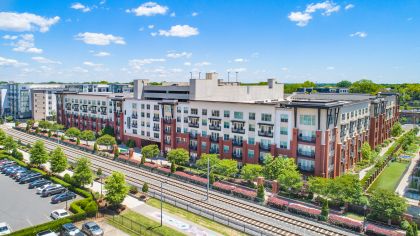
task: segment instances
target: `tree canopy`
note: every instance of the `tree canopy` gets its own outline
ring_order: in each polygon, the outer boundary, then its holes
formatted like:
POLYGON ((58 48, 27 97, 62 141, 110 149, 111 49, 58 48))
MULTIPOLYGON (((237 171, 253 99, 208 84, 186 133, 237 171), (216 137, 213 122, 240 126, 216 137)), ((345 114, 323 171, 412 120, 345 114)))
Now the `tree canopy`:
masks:
MULTIPOLYGON (((270 160, 270 156, 267 156, 268 160, 266 165, 264 166, 263 171, 263 175, 264 175, 266 179, 274 180, 278 179, 278 178, 283 171, 288 170, 296 170, 297 168, 294 160, 291 158, 278 157, 270 160)), ((287 172, 290 173, 292 172, 287 172)))
POLYGON ((363 195, 363 188, 361 183, 357 175, 347 174, 345 174, 335 179, 334 179, 330 187, 331 187, 330 197, 335 200, 339 202, 346 203, 358 202, 362 197, 363 195))
POLYGON ((65 135, 68 137, 72 138, 76 138, 80 136, 81 132, 78 128, 74 127, 69 128, 67 131, 66 129, 65 135))
POLYGON ((202 154, 200 158, 196 162, 196 166, 200 169, 207 169, 208 161, 209 159, 209 162, 210 170, 214 168, 220 161, 220 160, 217 154, 202 154))
POLYGON ((160 151, 157 145, 155 144, 150 144, 152 145, 148 145, 142 148, 141 151, 142 156, 149 159, 156 157, 160 152, 160 151))
POLYGON ((17 147, 17 143, 14 140, 12 136, 7 136, 3 141, 4 150, 9 153, 11 151, 17 147))
POLYGON ((50 162, 51 168, 50 168, 52 173, 60 173, 64 171, 66 169, 67 165, 67 159, 61 147, 58 146, 51 152, 50 157, 50 162))
POLYGON ((123 174, 119 172, 113 172, 111 175, 106 178, 104 188, 106 189, 106 193, 105 197, 106 201, 112 205, 113 206, 117 206, 121 204, 123 202, 129 191, 129 187, 126 183, 124 174, 123 174))
POLYGON ((42 121, 38 121, 38 127, 44 130, 50 129, 52 125, 52 123, 49 123, 51 122, 44 120, 40 120, 42 121))
POLYGON ((362 159, 367 160, 369 160, 370 161, 372 157, 372 151, 370 146, 368 142, 364 142, 362 145, 361 149, 362 159))
POLYGON ((238 172, 237 161, 228 159, 223 159, 213 168, 214 172, 221 175, 229 177, 232 177, 238 172))
POLYGON ((182 148, 176 148, 178 149, 173 149, 168 152, 167 155, 167 159, 172 162, 178 165, 184 165, 188 163, 190 157, 188 151, 182 148))
POLYGON ((93 173, 91 170, 91 163, 89 159, 84 157, 82 157, 77 160, 76 165, 73 172, 73 178, 75 182, 76 183, 81 186, 92 183, 93 179, 93 173))
POLYGON ((339 82, 335 85, 338 87, 343 88, 350 88, 352 84, 350 81, 346 80, 343 80, 339 82))
POLYGON ((246 180, 251 181, 255 180, 257 177, 261 176, 263 168, 261 165, 257 164, 247 164, 241 168, 241 177, 246 180))
POLYGON ((394 137, 396 137, 402 134, 403 132, 403 130, 400 122, 396 122, 392 127, 391 130, 391 135, 394 137))
POLYGON ((117 143, 116 142, 116 141, 114 137, 110 135, 106 134, 107 135, 104 135, 100 137, 96 140, 96 143, 99 145, 103 145, 108 147, 108 148, 117 143))
POLYGON ((381 189, 376 189, 378 190, 374 190, 369 200, 370 206, 371 207, 370 216, 374 217, 374 218, 382 220, 395 219, 399 220, 407 209, 407 205, 406 200, 395 193, 390 191, 381 189))
POLYGON ((30 151, 30 163, 37 166, 45 163, 48 161, 49 157, 44 145, 44 142, 40 140, 39 140, 35 142, 30 151))
POLYGON ((80 138, 86 141, 86 144, 88 144, 88 141, 94 141, 96 137, 95 138, 95 133, 93 131, 89 130, 84 130, 82 133, 81 131, 80 138))
POLYGON ((113 136, 115 135, 114 130, 114 128, 108 125, 104 127, 99 133, 100 136, 107 135, 113 136))
POLYGON ((362 93, 375 94, 379 92, 383 87, 380 85, 375 83, 370 80, 363 79, 353 83, 350 88, 350 92, 355 93, 362 93))

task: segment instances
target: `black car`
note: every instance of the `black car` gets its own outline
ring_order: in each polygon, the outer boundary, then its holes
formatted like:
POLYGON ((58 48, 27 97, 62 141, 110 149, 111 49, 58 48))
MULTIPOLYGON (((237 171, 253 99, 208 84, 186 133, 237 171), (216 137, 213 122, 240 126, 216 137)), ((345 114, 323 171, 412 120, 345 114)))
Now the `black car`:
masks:
POLYGON ((10 177, 15 178, 16 176, 21 174, 24 173, 28 172, 29 171, 25 168, 20 168, 22 169, 17 170, 10 174, 10 177))
POLYGON ((43 176, 39 173, 31 175, 30 175, 26 177, 21 179, 19 182, 21 184, 23 184, 31 182, 35 180, 41 179, 42 177, 43 176))
POLYGON ((51 203, 55 204, 61 202, 69 200, 76 198, 77 195, 74 193, 70 191, 67 191, 67 192, 60 194, 56 195, 51 199, 51 203))
POLYGON ((22 179, 30 176, 35 174, 35 172, 31 171, 29 171, 21 175, 14 179, 17 181, 18 182, 22 179))
POLYGON ((28 188, 30 189, 37 188, 43 186, 47 184, 51 184, 51 181, 44 179, 40 179, 35 181, 34 181, 29 184, 28 188))

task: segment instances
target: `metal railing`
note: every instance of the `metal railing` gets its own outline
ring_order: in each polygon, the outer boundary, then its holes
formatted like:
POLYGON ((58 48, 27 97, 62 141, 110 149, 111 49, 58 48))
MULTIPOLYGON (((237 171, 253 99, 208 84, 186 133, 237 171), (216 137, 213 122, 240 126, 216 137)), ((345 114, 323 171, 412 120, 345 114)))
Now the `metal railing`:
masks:
POLYGON ((113 215, 106 218, 108 219, 108 220, 123 227, 140 235, 153 236, 162 236, 164 235, 158 232, 152 231, 150 231, 154 228, 157 228, 161 226, 158 224, 156 224, 156 227, 151 228, 138 222, 131 219, 122 215, 113 215))

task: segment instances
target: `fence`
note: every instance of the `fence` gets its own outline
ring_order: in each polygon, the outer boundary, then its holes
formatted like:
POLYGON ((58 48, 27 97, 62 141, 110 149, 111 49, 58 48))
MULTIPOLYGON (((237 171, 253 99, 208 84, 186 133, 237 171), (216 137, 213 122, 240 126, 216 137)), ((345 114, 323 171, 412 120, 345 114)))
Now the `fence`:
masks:
POLYGON ((152 231, 152 228, 147 227, 144 225, 129 218, 122 215, 113 215, 108 217, 107 217, 110 221, 119 225, 135 233, 140 235, 151 236, 162 236, 164 235, 157 232, 152 231))

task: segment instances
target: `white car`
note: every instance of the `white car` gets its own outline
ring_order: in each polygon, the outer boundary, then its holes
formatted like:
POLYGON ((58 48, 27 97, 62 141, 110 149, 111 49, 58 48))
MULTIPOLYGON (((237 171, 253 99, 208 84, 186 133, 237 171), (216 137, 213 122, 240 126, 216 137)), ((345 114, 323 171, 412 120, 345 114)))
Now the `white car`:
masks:
MULTIPOLYGON (((37 188, 36 191, 37 194, 41 194, 43 190, 47 188, 47 187, 54 186, 54 184, 47 184, 43 186, 37 188)), ((61 186, 59 184, 55 184, 55 186, 61 186)))
POLYGON ((58 219, 64 218, 70 215, 66 210, 62 209, 58 209, 51 212, 50 217, 55 220, 58 219))
POLYGON ((3 222, 1 223, 0 224, 0 235, 6 235, 11 233, 12 231, 10 227, 7 223, 3 222))

